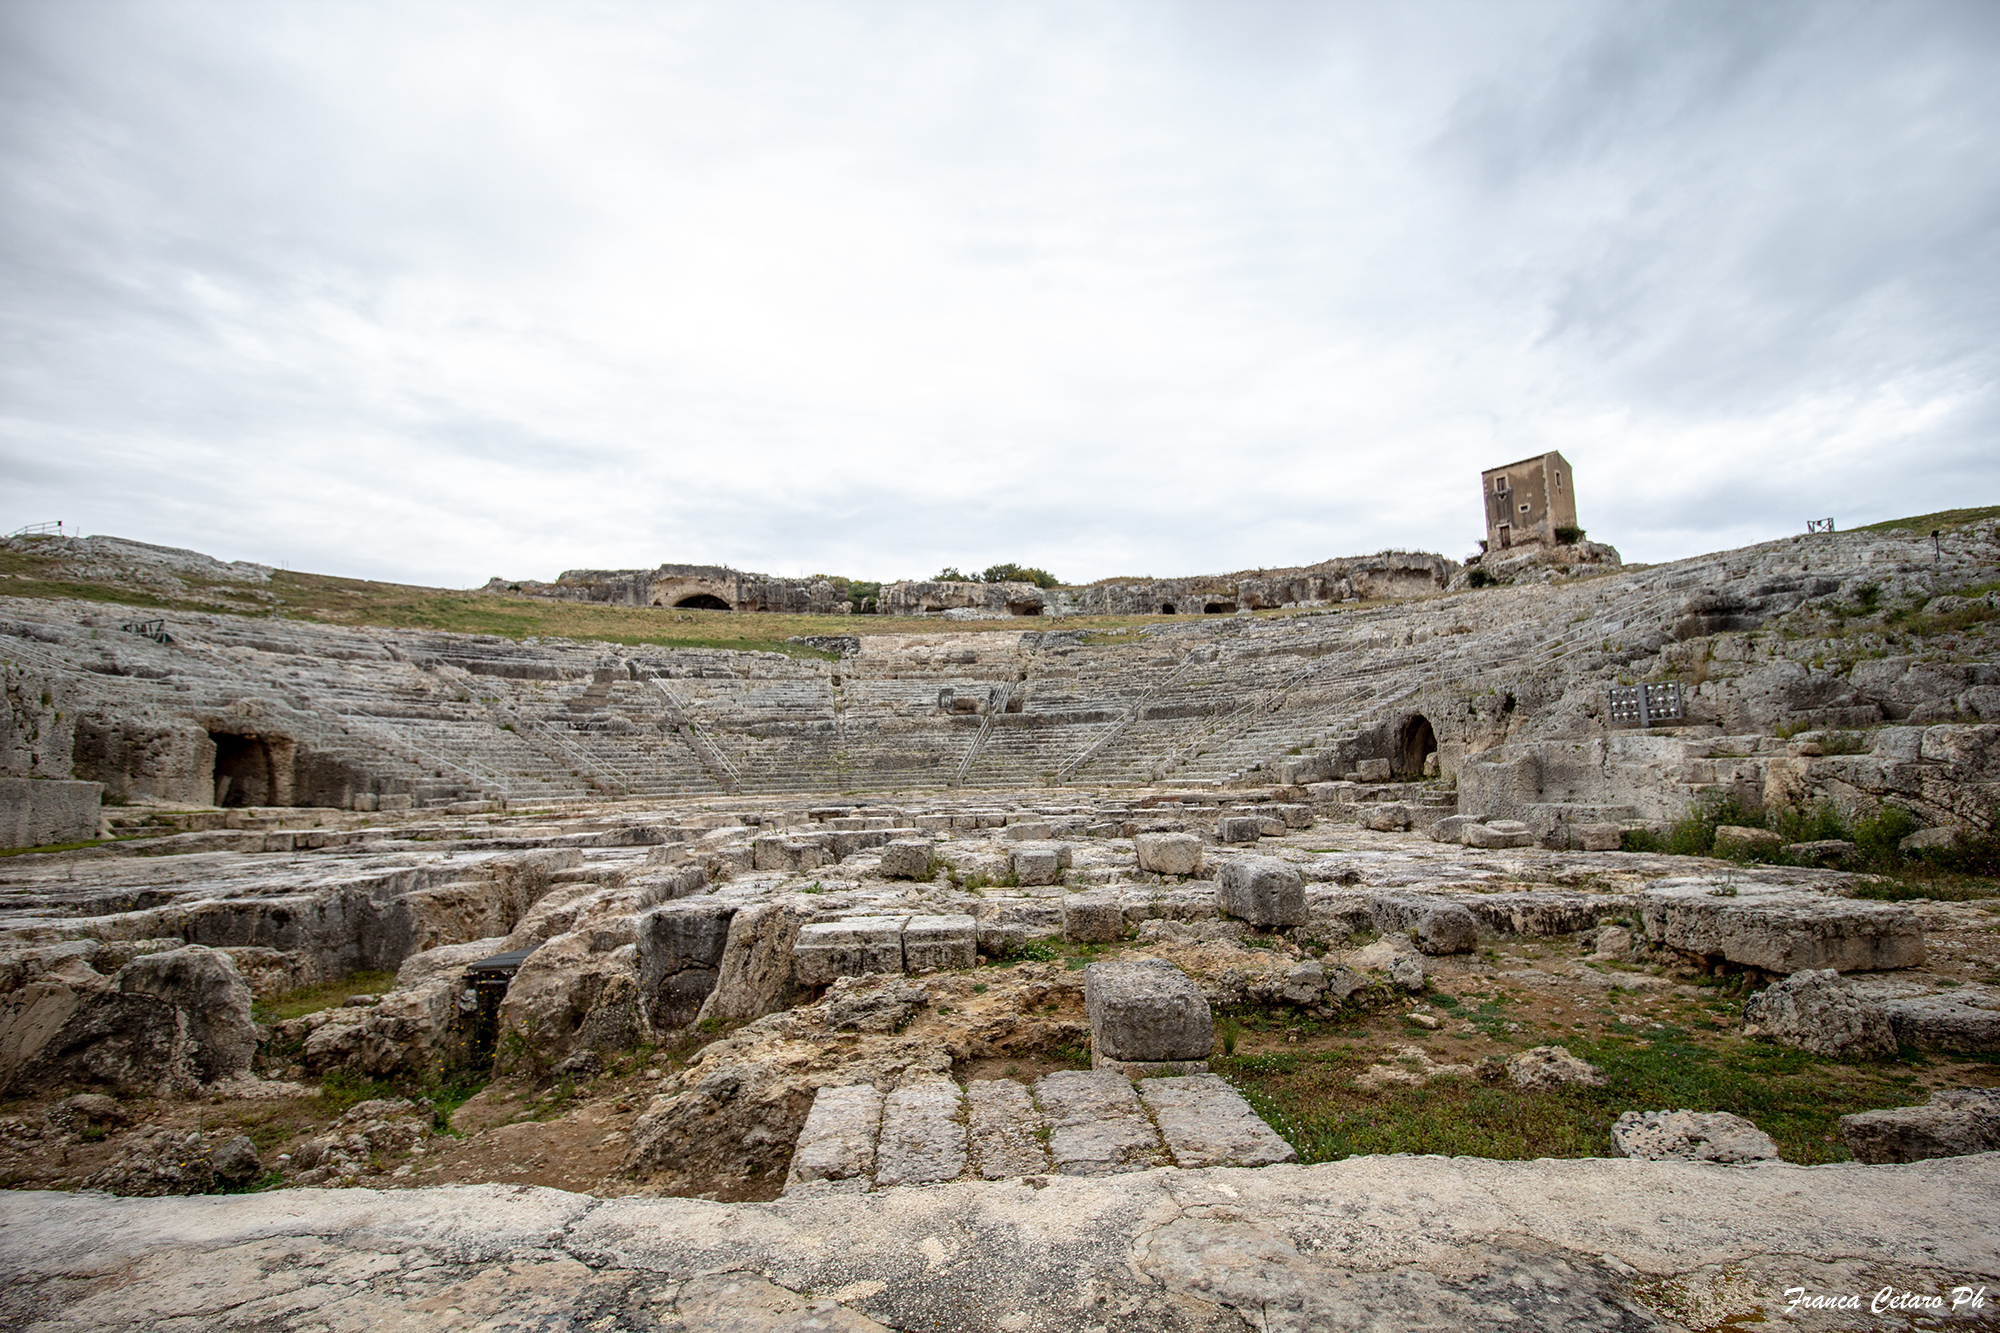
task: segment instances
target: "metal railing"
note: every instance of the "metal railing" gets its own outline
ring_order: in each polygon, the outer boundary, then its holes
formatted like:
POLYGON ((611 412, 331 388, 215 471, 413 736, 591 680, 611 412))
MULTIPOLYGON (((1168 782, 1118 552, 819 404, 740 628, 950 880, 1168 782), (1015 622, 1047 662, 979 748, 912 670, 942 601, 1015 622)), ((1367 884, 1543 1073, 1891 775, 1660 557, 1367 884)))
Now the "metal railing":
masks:
POLYGON ((725 790, 733 790, 742 784, 741 774, 720 747, 706 727, 692 714, 684 700, 677 694, 656 673, 635 663, 633 667, 640 679, 654 686, 669 706, 668 720, 680 730, 697 758, 725 790))
POLYGON ((952 788, 962 786, 966 777, 990 736, 996 716, 1004 713, 1010 700, 1014 683, 1011 679, 1002 683, 997 695, 989 691, 987 711, 972 741, 947 785, 952 788))
POLYGON ((1135 723, 1147 704, 1160 692, 1170 687, 1207 653, 1205 648, 1194 648, 1186 654, 1170 673, 1141 693, 1107 729, 1105 733, 1059 764, 1054 773, 1054 785, 1064 785, 1074 773, 1100 755, 1135 723))

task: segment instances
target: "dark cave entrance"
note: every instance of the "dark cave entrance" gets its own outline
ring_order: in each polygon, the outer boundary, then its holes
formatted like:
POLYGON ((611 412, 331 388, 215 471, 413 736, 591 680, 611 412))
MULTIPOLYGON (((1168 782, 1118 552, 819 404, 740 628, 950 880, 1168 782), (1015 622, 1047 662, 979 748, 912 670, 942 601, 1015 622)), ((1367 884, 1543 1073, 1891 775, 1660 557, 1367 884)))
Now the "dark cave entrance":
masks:
POLYGON ((1163 603, 1160 608, 1160 614, 1165 615, 1171 615, 1176 614, 1177 607, 1170 603, 1163 603))
POLYGON ((1394 776, 1403 780, 1415 780, 1423 777, 1427 760, 1438 748, 1434 730, 1427 718, 1421 715, 1414 715, 1404 723, 1399 734, 1394 776))
POLYGON ((725 600, 712 594, 700 593, 682 599, 675 604, 677 608, 727 611, 733 610, 725 600))
POLYGON ((259 737, 223 732, 209 732, 215 746, 214 783, 214 805, 229 807, 277 805, 277 765, 271 744, 259 737))

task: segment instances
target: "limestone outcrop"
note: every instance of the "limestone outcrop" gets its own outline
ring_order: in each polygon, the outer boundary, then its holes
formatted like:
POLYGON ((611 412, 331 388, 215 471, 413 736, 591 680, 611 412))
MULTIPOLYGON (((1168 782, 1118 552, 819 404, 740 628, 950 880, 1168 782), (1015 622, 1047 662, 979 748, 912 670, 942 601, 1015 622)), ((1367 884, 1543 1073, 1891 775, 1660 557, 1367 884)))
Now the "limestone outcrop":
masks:
POLYGON ((490 1308, 519 1323, 561 1325, 647 1310, 696 1328, 817 1323, 838 1328, 1030 1326, 1139 1328, 1340 1327, 1358 1321, 1393 1328, 1544 1324, 1557 1300, 1565 1328, 1623 1330, 1779 1321, 1800 1278, 1798 1255, 1815 1255, 1815 1292, 1911 1291, 1950 1304, 1954 1288, 2000 1285, 1990 1238, 2000 1230, 2000 1156, 1992 1154, 1895 1166, 1764 1166, 1724 1171, 1711 1164, 1617 1160, 1494 1162, 1468 1158, 1374 1157, 1317 1165, 1002 1180, 736 1205, 689 1199, 610 1199, 502 1184, 422 1190, 256 1194, 224 1199, 133 1199, 27 1192, 0 1193, 0 1263, 11 1306, 55 1327, 134 1333, 175 1321, 246 1330, 280 1308, 291 1321, 340 1319, 391 1328, 419 1310, 490 1308))

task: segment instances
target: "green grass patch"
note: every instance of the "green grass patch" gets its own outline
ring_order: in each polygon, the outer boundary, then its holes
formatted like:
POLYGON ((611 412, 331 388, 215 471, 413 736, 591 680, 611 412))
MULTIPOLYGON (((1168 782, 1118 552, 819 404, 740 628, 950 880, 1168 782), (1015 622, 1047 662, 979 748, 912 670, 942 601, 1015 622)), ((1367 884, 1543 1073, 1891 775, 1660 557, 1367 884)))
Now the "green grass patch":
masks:
POLYGON ((1954 509, 1866 525, 1852 530, 1857 531, 1888 531, 1901 528, 1926 536, 1933 530, 1951 532, 1967 526, 2000 518, 2000 505, 1986 507, 1954 509))
POLYGON ((393 988, 396 973, 384 970, 355 972, 342 979, 296 990, 253 1002, 253 1016, 257 1022, 268 1024, 297 1018, 339 1005, 356 995, 381 993, 393 988))
POLYGON ((108 840, 92 840, 6 849, 0 849, 0 857, 7 857, 32 854, 65 852, 97 846, 108 840))
POLYGON ((1603 1069, 1608 1086, 1532 1093, 1475 1079, 1439 1079, 1426 1086, 1366 1092, 1353 1088, 1351 1075, 1364 1056, 1338 1052, 1328 1061, 1298 1059, 1288 1054, 1223 1057, 1212 1062, 1307 1162, 1336 1160, 1354 1154, 1435 1153, 1510 1159, 1611 1156, 1610 1127, 1624 1111, 1674 1109, 1732 1112, 1747 1117, 1777 1140, 1785 1160, 1806 1163, 1847 1160, 1836 1122, 1845 1113, 1920 1101, 1913 1076, 1892 1062, 1836 1062, 1798 1051, 1730 1039, 1713 1044, 1698 1043, 1679 1028, 1649 1029, 1651 1040, 1619 1034, 1594 1043, 1570 1038, 1570 1049, 1603 1069))

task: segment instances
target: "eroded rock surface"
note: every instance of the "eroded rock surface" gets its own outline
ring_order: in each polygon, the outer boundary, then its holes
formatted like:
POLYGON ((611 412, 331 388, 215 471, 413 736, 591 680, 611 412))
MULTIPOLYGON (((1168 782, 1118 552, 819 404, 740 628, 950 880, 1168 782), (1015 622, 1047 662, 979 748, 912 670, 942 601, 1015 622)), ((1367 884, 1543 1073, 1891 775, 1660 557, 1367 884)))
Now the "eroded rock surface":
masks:
POLYGON ((1947 1296, 1952 1286, 2000 1283, 1991 1238, 2000 1228, 2000 1153, 1898 1166, 1763 1167, 1723 1172, 1711 1164, 1614 1160, 1515 1163, 1433 1158, 1362 1158, 1318 1166, 1021 1179, 751 1205, 588 1196, 501 1186, 175 1199, 20 1193, 0 1195, 0 1318, 44 1333, 145 1331, 182 1322, 227 1330, 309 1323, 391 1329, 445 1311, 528 1326, 806 1327, 991 1329, 1099 1326, 1112 1333, 1178 1329, 1542 1326, 1644 1330, 1778 1320, 1791 1286, 1870 1293, 1884 1286, 1947 1296))

